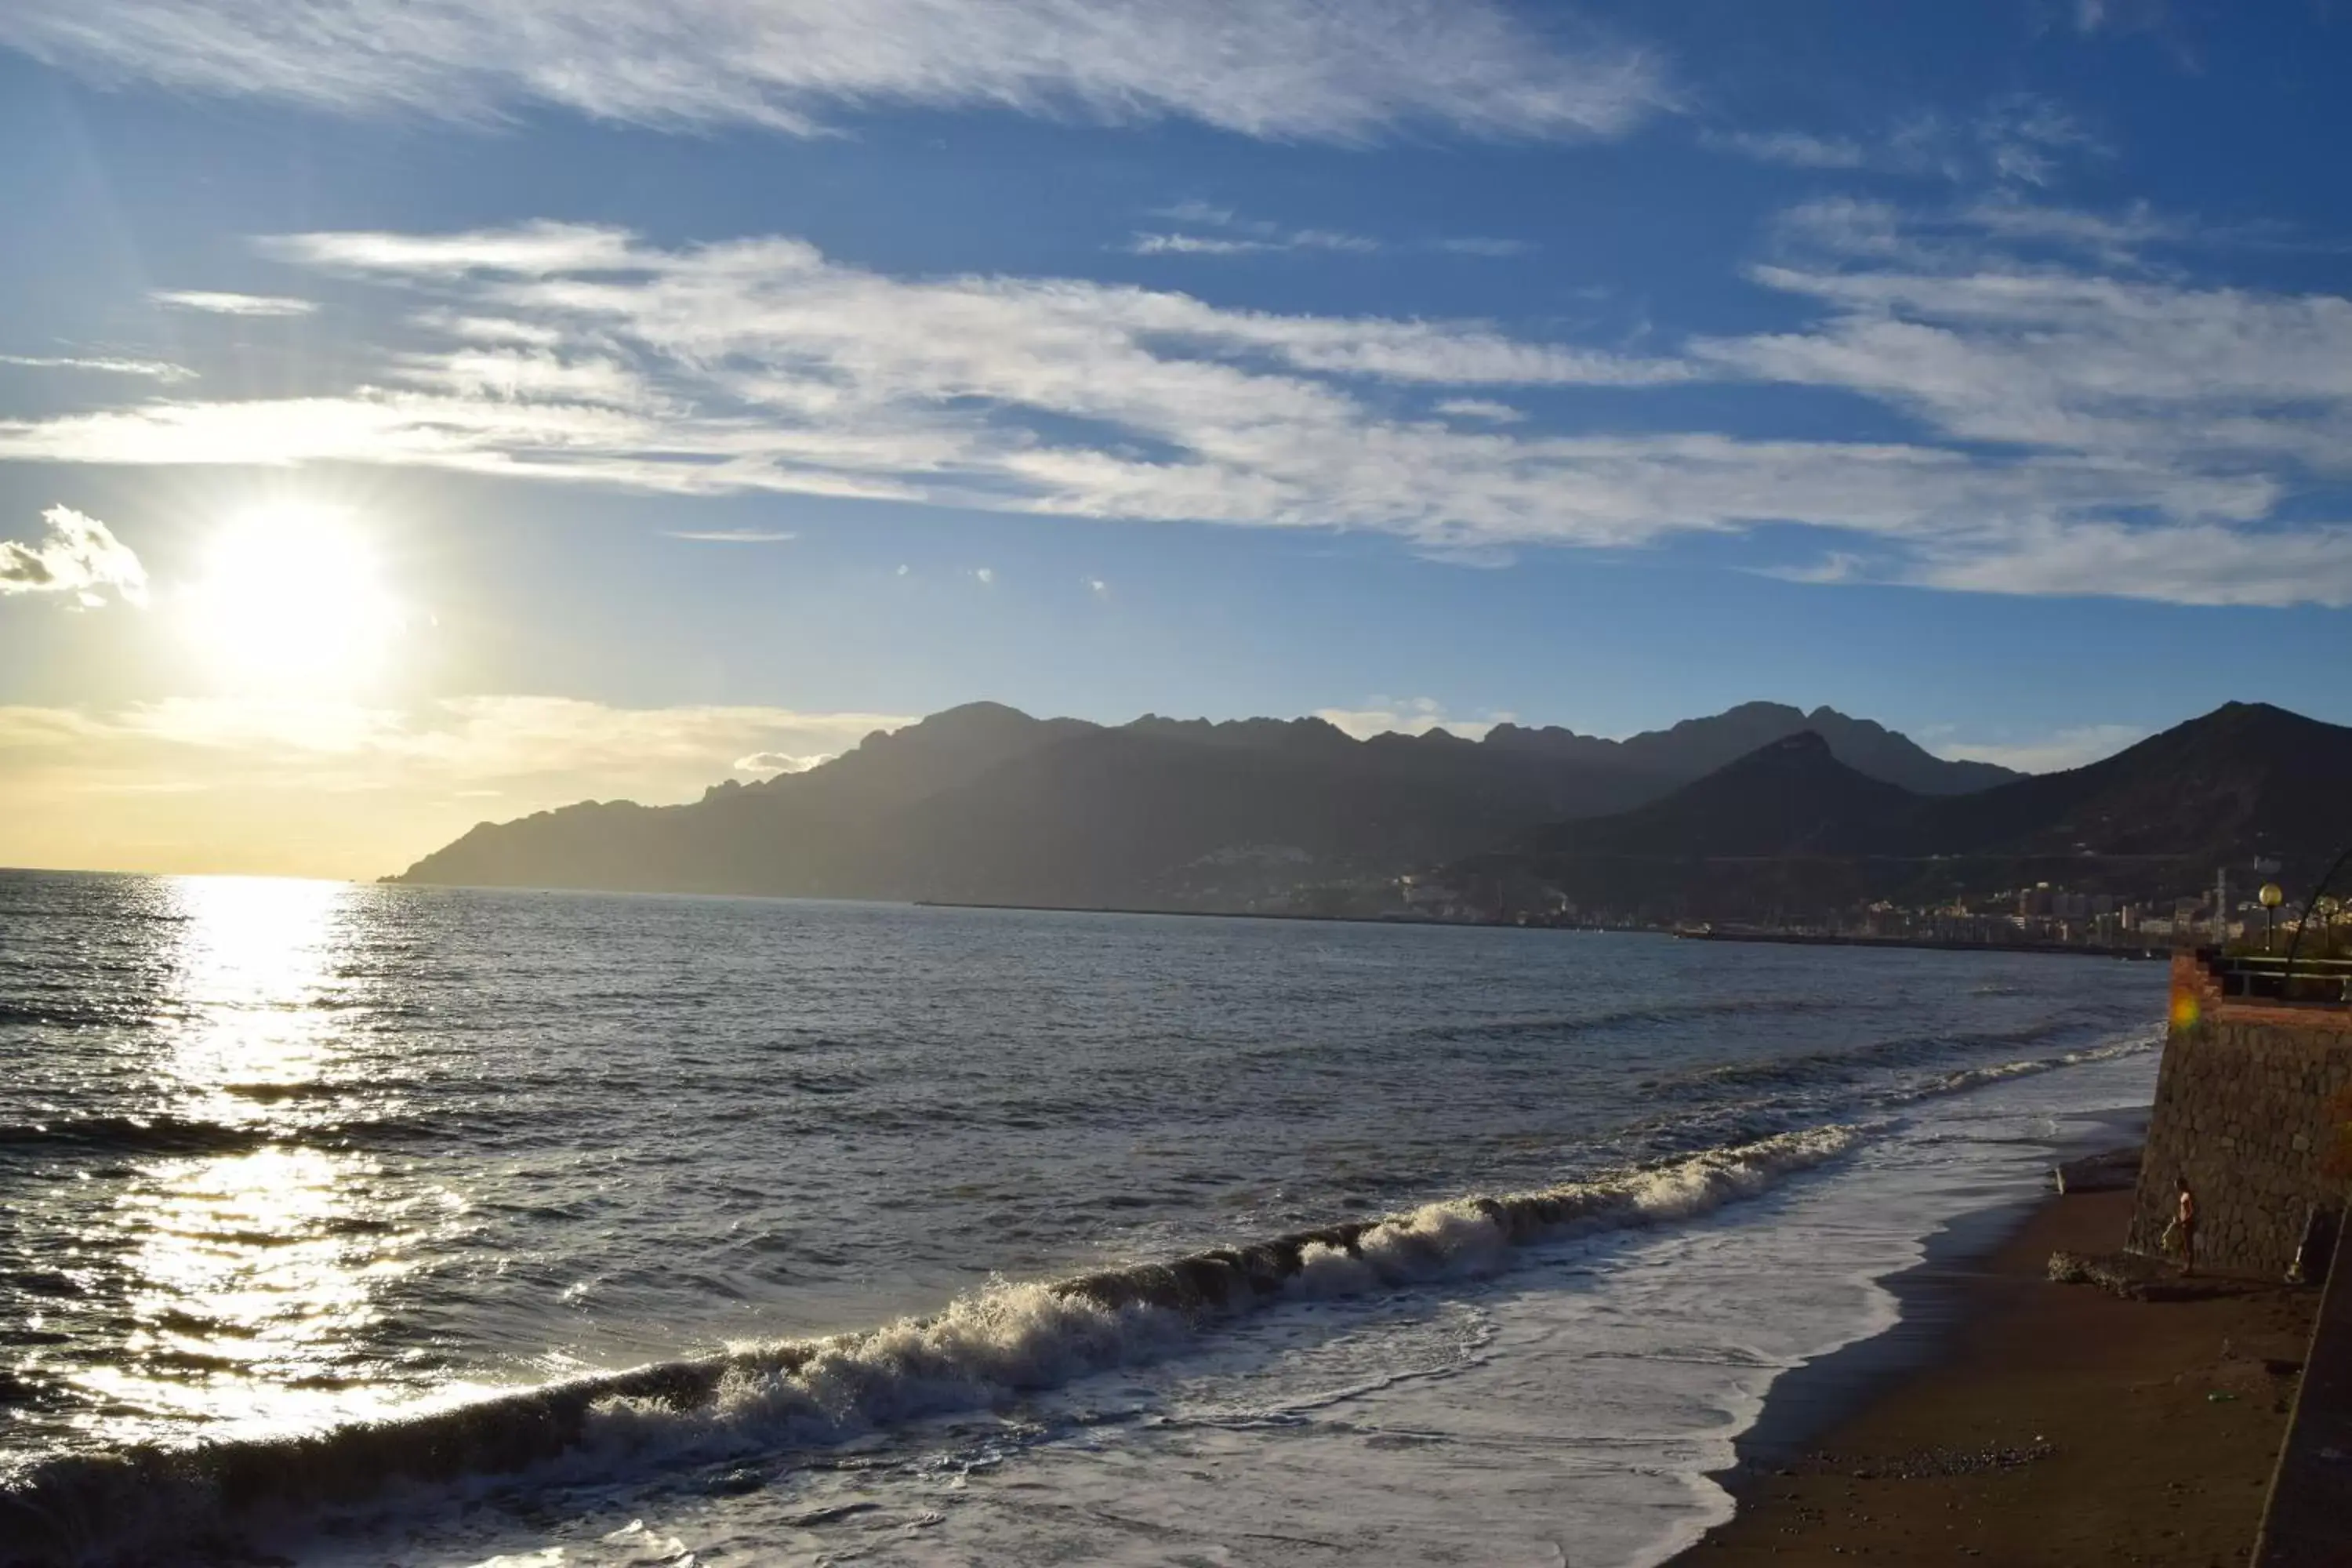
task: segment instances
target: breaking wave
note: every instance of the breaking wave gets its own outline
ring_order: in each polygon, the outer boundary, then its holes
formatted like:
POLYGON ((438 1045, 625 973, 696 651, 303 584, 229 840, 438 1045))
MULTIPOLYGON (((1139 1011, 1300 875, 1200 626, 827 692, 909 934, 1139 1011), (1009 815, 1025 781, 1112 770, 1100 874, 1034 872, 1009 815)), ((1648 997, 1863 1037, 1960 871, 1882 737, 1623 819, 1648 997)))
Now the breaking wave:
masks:
POLYGON ((2163 1035, 2150 1032, 2064 1052, 2055 1057, 2022 1059, 1955 1069, 1894 1091, 1885 1098, 1888 1103, 1908 1103, 1940 1095, 1954 1093, 2015 1078, 2146 1054, 2161 1048, 2163 1035))
POLYGON ((832 1338, 767 1344, 534 1388, 413 1415, 291 1436, 62 1458, 37 1464, 0 1486, 0 1532, 9 1565, 133 1562, 160 1544, 217 1539, 242 1519, 363 1502, 391 1484, 444 1484, 548 1466, 603 1473, 628 1464, 830 1443, 919 1417, 975 1408, 1175 1351, 1220 1321, 1286 1300, 1319 1299, 1494 1271, 1527 1244, 1683 1221, 1764 1191, 1780 1178, 1840 1158, 1864 1137, 1855 1127, 1830 1125, 1538 1191, 1456 1198, 1402 1213, 1049 1282, 993 1284, 929 1316, 832 1338))
POLYGON ((1646 1087, 1654 1093, 1678 1095, 1726 1088, 1763 1089, 1845 1089, 1873 1074, 1909 1071, 1922 1075, 1886 1085, 1878 1091, 1881 1103, 1903 1103, 1996 1079, 2067 1067, 2157 1049, 2162 1043, 2161 1032, 2142 1029, 2096 1044, 2044 1056, 1935 1072, 1937 1064, 2007 1048, 2031 1047, 2079 1027, 2074 1021, 2059 1017, 2009 1030, 1901 1037, 1872 1040, 1840 1048, 1726 1063, 1650 1079, 1646 1087))

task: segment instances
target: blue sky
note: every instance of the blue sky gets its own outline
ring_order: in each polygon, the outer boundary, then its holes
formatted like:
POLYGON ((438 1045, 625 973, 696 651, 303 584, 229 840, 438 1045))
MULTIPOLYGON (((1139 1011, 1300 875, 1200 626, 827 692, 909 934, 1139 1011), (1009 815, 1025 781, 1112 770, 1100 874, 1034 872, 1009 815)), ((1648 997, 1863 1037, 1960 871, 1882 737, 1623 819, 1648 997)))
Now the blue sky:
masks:
POLYGON ((0 860, 348 871, 386 869, 469 822, 589 795, 687 799, 704 783, 835 752, 870 727, 982 696, 1082 716, 1331 712, 1357 730, 1513 718, 1619 735, 1759 696, 1871 715, 1943 750, 2045 767, 2082 760, 2233 697, 2350 722, 2352 240, 2347 197, 2352 24, 2324 6, 2127 4, 1522 5, 1493 2, 683 0, 683 4, 20 0, 0 14, 0 860), (357 539, 366 570, 227 552, 220 542, 257 510, 357 539), (289 599, 344 626, 393 604, 365 659, 261 658, 289 599))

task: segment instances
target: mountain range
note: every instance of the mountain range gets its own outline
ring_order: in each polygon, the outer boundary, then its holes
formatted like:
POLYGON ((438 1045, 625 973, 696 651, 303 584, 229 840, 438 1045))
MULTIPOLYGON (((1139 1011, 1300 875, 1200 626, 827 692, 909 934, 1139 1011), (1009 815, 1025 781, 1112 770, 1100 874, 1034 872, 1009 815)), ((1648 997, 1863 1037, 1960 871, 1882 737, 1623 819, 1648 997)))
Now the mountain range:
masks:
POLYGON ((474 829, 397 878, 407 882, 1199 910, 1304 909, 1352 899, 1404 873, 1520 842, 1541 825, 1613 815, 1655 803, 1771 742, 1808 733, 1842 766, 1909 796, 1953 798, 2018 777, 1989 763, 1939 760, 1897 732, 1832 710, 1757 702, 1621 741, 1502 723, 1475 742, 1444 731, 1357 740, 1322 720, 1181 721, 1149 715, 1124 725, 1033 717, 995 703, 971 703, 866 739, 848 753, 804 773, 714 786, 694 804, 656 807, 593 801, 474 829))
POLYGON ((2083 768, 2016 779, 1966 795, 1926 795, 1851 766, 1818 732, 1783 736, 1695 783, 1629 811, 1548 825, 1521 836, 1510 847, 1458 861, 1447 875, 1504 907, 1552 897, 1638 920, 1776 920, 1885 899, 1910 908, 2041 882, 2142 900, 2196 895, 2221 868, 2243 878, 2258 858, 2277 863, 2285 880, 2307 888, 2352 837, 2352 731, 2263 704, 2231 703, 2083 768))

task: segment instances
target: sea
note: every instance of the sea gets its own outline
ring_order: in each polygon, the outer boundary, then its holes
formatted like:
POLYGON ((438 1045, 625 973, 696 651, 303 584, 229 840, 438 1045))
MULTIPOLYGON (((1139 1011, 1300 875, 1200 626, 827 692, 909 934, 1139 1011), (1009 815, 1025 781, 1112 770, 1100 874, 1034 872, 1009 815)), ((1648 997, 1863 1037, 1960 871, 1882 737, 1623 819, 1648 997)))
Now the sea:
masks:
POLYGON ((2151 1097, 2164 997, 2160 966, 2072 956, 1738 944, 1635 934, 0 871, 0 1563, 424 1564, 1655 1564, 1729 1513, 1720 1472, 1784 1375, 1896 1324, 1895 1277, 1955 1225, 2031 1200, 2058 1154, 2113 1142, 2151 1097))

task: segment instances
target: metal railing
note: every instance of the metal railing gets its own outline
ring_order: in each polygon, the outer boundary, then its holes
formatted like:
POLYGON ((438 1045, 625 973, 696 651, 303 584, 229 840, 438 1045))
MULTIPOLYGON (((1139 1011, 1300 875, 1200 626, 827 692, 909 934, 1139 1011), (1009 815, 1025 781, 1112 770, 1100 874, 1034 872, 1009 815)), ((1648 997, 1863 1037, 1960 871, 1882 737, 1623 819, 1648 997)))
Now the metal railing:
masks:
POLYGON ((2224 998, 2332 1006, 2352 1005, 2352 959, 2304 957, 2291 962, 2288 956, 2253 953, 2221 955, 2206 954, 2203 960, 2224 998))

